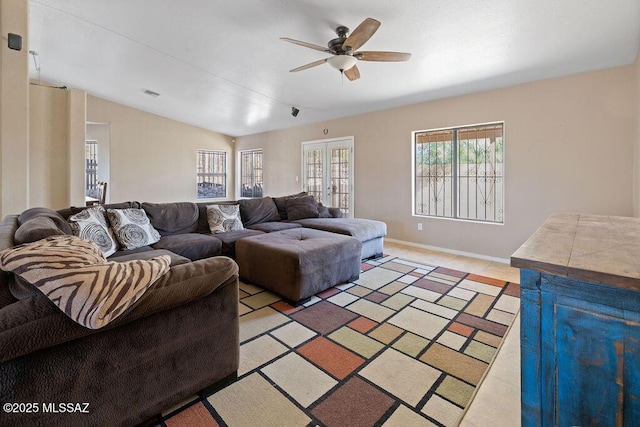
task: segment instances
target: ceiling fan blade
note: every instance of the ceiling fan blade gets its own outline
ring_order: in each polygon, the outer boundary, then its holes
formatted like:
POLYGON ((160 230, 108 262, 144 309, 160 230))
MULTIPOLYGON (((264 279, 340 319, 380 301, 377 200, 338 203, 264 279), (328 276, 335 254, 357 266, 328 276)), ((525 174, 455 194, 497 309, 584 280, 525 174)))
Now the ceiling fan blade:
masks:
POLYGON ((354 51, 358 49, 371 38, 380 26, 380 22, 372 18, 366 18, 347 38, 342 45, 342 49, 346 51, 350 50, 354 51))
POLYGON ((327 58, 312 62, 302 66, 290 70, 290 72, 297 72, 320 65, 321 65, 327 61, 327 58))
POLYGON ((406 61, 410 59, 411 55, 410 53, 396 52, 372 51, 361 51, 354 54, 359 60, 366 61, 381 61, 385 62, 400 61, 406 61))
POLYGON ((344 70, 344 74, 351 82, 360 78, 360 74, 358 68, 354 65, 353 67, 345 71, 344 70))
POLYGON ((295 44, 305 47, 324 52, 328 52, 331 53, 331 52, 328 48, 313 44, 293 39, 284 37, 281 37, 280 40, 281 40, 295 44))

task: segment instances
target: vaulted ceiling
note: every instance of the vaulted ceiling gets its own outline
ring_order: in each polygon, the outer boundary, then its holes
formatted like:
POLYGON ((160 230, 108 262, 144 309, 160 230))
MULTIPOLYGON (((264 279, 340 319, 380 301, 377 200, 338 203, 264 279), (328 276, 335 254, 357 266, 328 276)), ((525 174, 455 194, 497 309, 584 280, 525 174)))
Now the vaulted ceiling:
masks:
POLYGON ((30 76, 33 80, 85 90, 89 94, 222 133, 237 136, 298 125, 569 74, 634 63, 640 42, 640 0, 265 0, 30 0, 29 49, 38 53, 30 63, 30 76), (336 35, 335 28, 342 24, 352 29, 369 16, 383 24, 361 50, 401 51, 413 54, 408 62, 358 62, 361 78, 351 82, 327 64, 290 74, 289 70, 331 55, 278 40, 287 37, 323 46, 336 35), (297 117, 290 115, 293 106, 301 110, 297 117), (145 89, 161 94, 155 98, 146 94, 145 89))

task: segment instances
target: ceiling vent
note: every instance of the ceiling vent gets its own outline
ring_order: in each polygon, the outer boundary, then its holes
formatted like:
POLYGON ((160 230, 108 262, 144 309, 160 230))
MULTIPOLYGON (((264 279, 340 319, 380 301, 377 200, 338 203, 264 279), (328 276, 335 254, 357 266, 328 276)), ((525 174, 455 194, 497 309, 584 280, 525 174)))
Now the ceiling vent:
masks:
POLYGON ((146 89, 142 92, 145 94, 153 97, 157 97, 161 95, 160 94, 156 92, 146 89))

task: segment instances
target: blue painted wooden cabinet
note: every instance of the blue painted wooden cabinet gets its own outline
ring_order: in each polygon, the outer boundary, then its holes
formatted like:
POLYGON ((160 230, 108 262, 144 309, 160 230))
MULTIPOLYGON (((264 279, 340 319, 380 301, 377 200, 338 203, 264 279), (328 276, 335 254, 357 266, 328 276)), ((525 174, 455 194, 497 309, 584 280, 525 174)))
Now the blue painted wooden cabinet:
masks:
POLYGON ((522 426, 640 426, 640 241, 640 220, 626 218, 560 214, 551 217, 512 257, 511 265, 521 268, 521 360, 522 385, 522 426))

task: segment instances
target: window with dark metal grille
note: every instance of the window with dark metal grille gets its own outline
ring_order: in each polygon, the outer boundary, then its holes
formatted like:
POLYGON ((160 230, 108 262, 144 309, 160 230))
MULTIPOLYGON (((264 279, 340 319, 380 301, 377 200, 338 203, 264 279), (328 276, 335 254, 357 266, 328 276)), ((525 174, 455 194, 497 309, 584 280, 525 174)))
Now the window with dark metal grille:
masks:
POLYGON ((85 143, 85 195, 89 197, 98 199, 99 197, 97 185, 98 179, 98 144, 96 140, 87 140, 85 143))
POLYGON ((196 174, 197 186, 197 199, 201 199, 222 198, 226 197, 226 153, 217 151, 197 150, 197 170, 196 174))
POLYGON ((263 152, 261 148, 256 150, 242 151, 240 153, 240 175, 241 183, 240 196, 249 198, 256 197, 263 197, 263 161, 262 163, 263 152))
POLYGON ((504 122, 491 124, 413 132, 414 170, 414 199, 413 214, 419 216, 431 216, 499 223, 504 222, 504 141, 503 134, 504 122))

